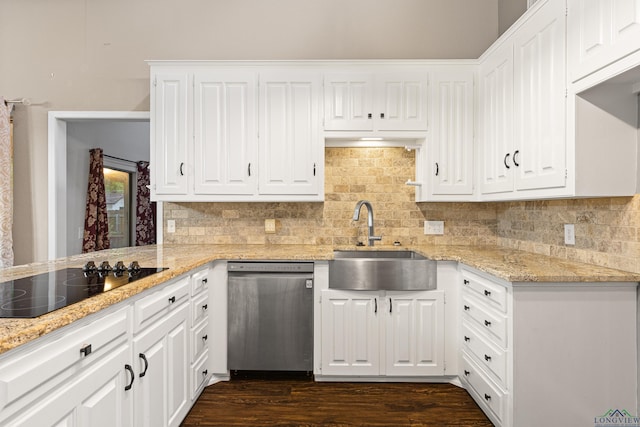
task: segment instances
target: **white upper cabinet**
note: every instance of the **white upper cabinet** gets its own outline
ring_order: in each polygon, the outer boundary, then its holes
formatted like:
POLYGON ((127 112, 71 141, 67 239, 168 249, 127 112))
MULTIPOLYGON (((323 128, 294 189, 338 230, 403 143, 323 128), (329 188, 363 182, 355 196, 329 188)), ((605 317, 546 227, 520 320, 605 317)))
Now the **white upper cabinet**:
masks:
POLYGON ((413 67, 407 66, 405 71, 385 71, 371 64, 366 71, 354 70, 324 74, 324 102, 325 108, 324 131, 365 131, 369 132, 406 131, 426 131, 428 127, 428 104, 427 100, 428 84, 428 70, 420 67, 420 71, 407 71, 413 67))
POLYGON ((515 168, 517 190, 545 189, 565 186, 566 178, 566 63, 565 55, 566 23, 564 2, 550 0, 529 21, 516 32, 514 39, 514 54, 515 150, 512 158, 515 168))
POLYGON ((640 0, 569 0, 569 41, 570 81, 576 81, 640 49, 640 0))
POLYGON ((194 194, 253 194, 255 190, 255 178, 257 170, 257 132, 255 120, 257 77, 256 71, 228 70, 212 70, 195 73, 194 96, 194 129, 195 133, 194 144, 194 194))
POLYGON ((425 171, 428 176, 425 180, 431 183, 431 194, 427 195, 427 200, 447 200, 441 196, 454 195, 472 195, 474 190, 474 70, 470 67, 440 70, 433 73, 431 101, 432 121, 432 136, 428 137, 427 144, 427 166, 425 171))
POLYGON ((315 72, 285 71, 268 71, 260 73, 260 110, 259 117, 260 151, 259 192, 264 195, 295 195, 312 196, 321 201, 324 194, 320 194, 324 157, 324 149, 319 133, 321 75, 315 72))
POLYGON ((191 81, 191 74, 187 72, 163 71, 152 76, 151 101, 153 113, 151 132, 152 173, 155 177, 154 192, 158 195, 186 195, 188 191, 188 179, 187 175, 188 149, 191 138, 189 119, 190 108, 189 108, 191 81))

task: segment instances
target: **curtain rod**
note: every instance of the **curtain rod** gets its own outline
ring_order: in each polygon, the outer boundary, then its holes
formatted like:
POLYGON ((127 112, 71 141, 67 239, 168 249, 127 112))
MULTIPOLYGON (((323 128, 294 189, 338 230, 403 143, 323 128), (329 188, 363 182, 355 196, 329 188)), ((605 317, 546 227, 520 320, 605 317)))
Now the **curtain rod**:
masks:
POLYGON ((139 162, 126 159, 118 157, 105 154, 102 155, 105 157, 107 157, 113 159, 118 160, 135 164, 138 164, 139 162))
POLYGON ((4 101, 6 105, 7 104, 20 104, 27 105, 27 106, 31 104, 31 102, 29 99, 25 98, 21 98, 17 99, 7 99, 4 101))

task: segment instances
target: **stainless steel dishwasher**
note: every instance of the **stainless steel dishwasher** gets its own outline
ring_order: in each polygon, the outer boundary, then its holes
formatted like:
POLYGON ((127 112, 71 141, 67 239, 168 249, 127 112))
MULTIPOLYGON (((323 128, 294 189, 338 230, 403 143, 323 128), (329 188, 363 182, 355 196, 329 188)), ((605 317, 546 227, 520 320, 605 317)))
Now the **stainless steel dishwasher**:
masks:
POLYGON ((228 369, 234 370, 283 371, 313 371, 313 263, 305 262, 280 262, 256 261, 254 262, 228 262, 228 369))

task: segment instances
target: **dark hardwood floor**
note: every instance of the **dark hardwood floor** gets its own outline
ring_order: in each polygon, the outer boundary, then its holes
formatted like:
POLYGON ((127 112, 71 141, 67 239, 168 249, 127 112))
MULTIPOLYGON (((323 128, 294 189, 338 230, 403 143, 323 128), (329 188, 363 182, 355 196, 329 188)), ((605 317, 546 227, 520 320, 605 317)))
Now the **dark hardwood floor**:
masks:
POLYGON ((449 384, 397 383, 337 383, 315 382, 304 374, 270 374, 238 373, 229 381, 216 384, 205 389, 203 393, 183 423, 181 427, 210 426, 399 426, 493 426, 465 390, 449 384))

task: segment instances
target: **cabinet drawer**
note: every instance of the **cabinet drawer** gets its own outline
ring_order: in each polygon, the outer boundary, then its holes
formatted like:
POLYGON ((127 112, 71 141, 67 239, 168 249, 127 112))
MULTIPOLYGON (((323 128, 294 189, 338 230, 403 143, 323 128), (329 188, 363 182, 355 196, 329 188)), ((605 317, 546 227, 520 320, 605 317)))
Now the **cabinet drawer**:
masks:
POLYGON ((506 288, 487 279, 464 269, 462 273, 463 279, 463 288, 481 297, 483 301, 492 307, 498 309, 502 312, 506 312, 507 308, 507 292, 506 288))
POLYGON ((189 277, 184 277, 154 293, 136 302, 134 308, 134 332, 138 332, 145 327, 150 324, 159 317, 168 313, 181 305, 181 303, 186 302, 189 296, 190 288, 190 282, 189 277))
POLYGON ((462 352, 462 365, 463 379, 470 387, 466 387, 469 392, 480 405, 488 408, 499 422, 503 421, 505 412, 507 397, 505 392, 492 382, 490 378, 474 363, 468 355, 462 352))
POLYGON ((208 302, 209 293, 204 293, 192 299, 191 305, 192 321, 191 325, 195 326, 196 325, 208 317, 208 311, 209 307, 208 302))
POLYGON ((209 372, 207 366, 208 356, 208 352, 205 352, 202 356, 196 363, 192 365, 191 372, 191 396, 192 400, 196 399, 203 386, 205 386, 207 381, 209 377, 209 372))
POLYGON ((113 348, 112 344, 126 340, 128 325, 128 308, 124 308, 118 311, 99 318, 83 326, 68 329, 63 336, 52 340, 46 338, 33 349, 13 356, 6 362, 0 363, 0 409, 4 410, 8 406, 32 390, 38 389, 36 394, 41 394, 57 385, 74 374, 79 366, 85 366, 100 358, 113 348))
POLYGON ((463 318, 468 319, 478 326, 481 330, 486 331, 496 342, 496 343, 504 348, 507 348, 507 319, 502 315, 493 311, 486 307, 475 298, 463 292, 462 305, 463 313, 463 318))
POLYGON ((209 269, 207 268, 194 273, 191 277, 192 287, 190 294, 194 296, 207 289, 208 285, 208 277, 209 269))
POLYGON ((192 355, 193 353, 192 361, 197 360, 203 352, 207 349, 208 345, 208 323, 204 321, 199 327, 192 329, 192 355))
POLYGON ((462 340, 463 348, 466 348, 467 352, 476 356, 482 365, 495 374, 503 388, 506 383, 506 358, 505 351, 491 344, 473 327, 463 320, 462 333, 462 340))

